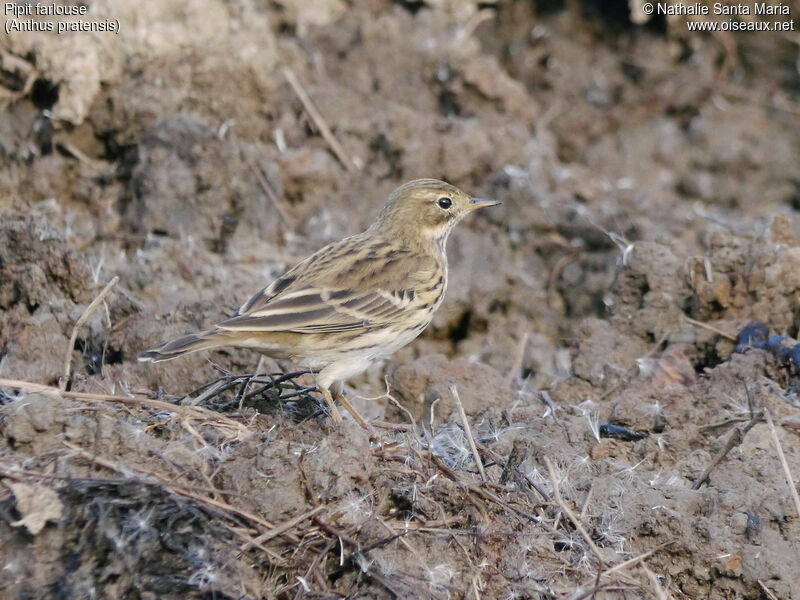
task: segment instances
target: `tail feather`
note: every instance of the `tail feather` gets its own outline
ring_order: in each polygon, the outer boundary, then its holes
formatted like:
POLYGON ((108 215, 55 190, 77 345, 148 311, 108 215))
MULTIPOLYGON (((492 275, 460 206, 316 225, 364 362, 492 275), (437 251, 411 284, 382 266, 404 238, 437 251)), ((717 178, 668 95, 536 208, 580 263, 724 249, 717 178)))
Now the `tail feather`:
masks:
POLYGON ((213 349, 227 344, 225 332, 213 329, 207 331, 195 334, 189 334, 150 349, 139 354, 138 359, 141 362, 159 362, 172 359, 187 354, 202 350, 213 349))

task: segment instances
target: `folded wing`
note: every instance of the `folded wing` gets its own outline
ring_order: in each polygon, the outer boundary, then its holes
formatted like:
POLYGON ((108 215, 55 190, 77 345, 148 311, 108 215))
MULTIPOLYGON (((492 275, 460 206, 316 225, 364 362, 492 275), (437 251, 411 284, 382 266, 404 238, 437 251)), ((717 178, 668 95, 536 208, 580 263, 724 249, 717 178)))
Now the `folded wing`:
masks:
POLYGON ((295 267, 251 298, 236 315, 217 326, 222 329, 236 331, 319 333, 365 330, 386 325, 409 314, 409 310, 426 304, 430 293, 443 293, 441 266, 431 256, 384 244, 371 244, 359 235, 328 246, 295 267))
POLYGON ((362 291, 309 287, 275 297, 257 309, 231 318, 219 324, 220 328, 233 331, 284 331, 300 333, 344 332, 383 326, 402 316, 416 299, 416 292, 412 290, 386 290, 362 291))

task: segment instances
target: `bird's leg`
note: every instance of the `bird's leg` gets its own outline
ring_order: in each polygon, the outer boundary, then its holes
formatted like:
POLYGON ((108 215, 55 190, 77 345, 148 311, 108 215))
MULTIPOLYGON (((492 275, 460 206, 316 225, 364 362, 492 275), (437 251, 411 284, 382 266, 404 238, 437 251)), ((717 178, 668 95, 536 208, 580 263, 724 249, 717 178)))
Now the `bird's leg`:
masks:
POLYGON ((373 432, 375 431, 349 402, 342 392, 341 388, 333 390, 334 396, 353 417, 361 427, 369 432, 373 432))
POLYGON ((331 407, 333 420, 337 423, 341 423, 341 417, 335 409, 333 402, 334 397, 341 402, 342 406, 349 412, 360 426, 371 433, 375 432, 372 428, 343 395, 343 383, 341 379, 337 377, 336 366, 336 362, 321 371, 317 376, 317 387, 321 391, 331 407))
POLYGON ((319 385, 319 390, 329 407, 331 417, 334 423, 339 424, 343 421, 340 413, 328 388, 319 385))

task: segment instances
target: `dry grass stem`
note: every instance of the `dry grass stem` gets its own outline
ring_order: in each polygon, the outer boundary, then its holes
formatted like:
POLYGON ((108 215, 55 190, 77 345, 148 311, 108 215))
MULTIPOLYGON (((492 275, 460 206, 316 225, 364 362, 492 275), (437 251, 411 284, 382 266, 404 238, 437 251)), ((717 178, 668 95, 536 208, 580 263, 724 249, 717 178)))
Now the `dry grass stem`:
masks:
POLYGON ((276 210, 282 222, 287 225, 293 223, 287 212, 280 197, 277 194, 261 170, 250 158, 245 155, 244 151, 241 151, 242 156, 256 177, 257 182, 268 199, 276 210))
POLYGON ((770 589, 759 579, 758 582, 759 585, 766 595, 768 599, 769 600, 778 600, 778 599, 770 589))
MULTIPOLYGON (((639 358, 636 362, 627 372, 627 378, 634 378, 639 370, 639 361, 653 356, 658 350, 667 340, 672 335, 672 331, 666 331, 659 339, 648 351, 646 354, 639 358)), ((597 400, 601 401, 615 393, 625 385, 625 377, 622 381, 603 393, 597 400)))
POLYGON ((578 253, 576 248, 569 247, 569 253, 559 258, 552 268, 548 277, 548 281, 546 289, 547 295, 547 304, 549 308, 556 310, 563 314, 564 310, 564 301, 557 287, 561 275, 566 266, 578 258, 578 253))
POLYGON ((406 415, 410 422, 410 425, 406 424, 400 424, 397 426, 408 426, 411 431, 417 431, 417 425, 416 421, 410 411, 405 407, 395 398, 390 394, 387 393, 387 398, 400 410, 406 415))
POLYGON ((481 23, 491 20, 495 17, 495 11, 488 8, 483 8, 471 16, 464 26, 456 35, 456 40, 460 43, 470 37, 481 23))
POLYGON ((547 467, 551 482, 555 502, 567 516, 584 539, 592 551, 596 555, 602 567, 605 563, 605 560, 600 550, 596 545, 578 518, 577 518, 561 496, 557 478, 553 464, 546 455, 544 461, 547 467))
MULTIPOLYGON (((516 467, 514 470, 516 474, 524 480, 547 502, 552 502, 550 496, 542 486, 516 467)), ((500 464, 504 462, 503 457, 484 444, 476 441, 476 445, 482 454, 486 456, 488 459, 500 464)))
POLYGON ((119 473, 125 477, 132 478, 136 476, 133 470, 123 467, 114 462, 95 455, 77 446, 66 441, 62 441, 63 445, 79 455, 93 463, 94 463, 114 472, 119 473))
POLYGON ((612 574, 612 573, 620 571, 632 566, 643 560, 648 558, 663 548, 675 542, 675 540, 670 540, 661 544, 650 550, 618 564, 600 573, 604 576, 612 574))
POLYGON ((236 514, 254 523, 270 529, 274 527, 274 524, 250 512, 231 505, 226 502, 201 496, 186 488, 170 485, 164 482, 160 482, 161 486, 177 494, 194 499, 199 502, 213 506, 226 512, 236 514))
POLYGON ((481 600, 481 596, 479 590, 480 586, 479 584, 480 578, 480 573, 474 575, 472 579, 471 586, 475 599, 476 600, 481 600))
POLYGON ((119 280, 119 276, 114 276, 98 295, 92 301, 79 318, 73 327, 65 356, 63 374, 59 381, 59 386, 62 391, 65 390, 70 378, 72 357, 72 353, 76 342, 79 329, 85 322, 96 308, 101 304, 112 288, 119 280))
POLYGON ((353 159, 349 157, 330 129, 325 120, 314 104, 309 95, 292 70, 284 66, 283 71, 284 76, 303 105, 304 108, 324 139, 343 166, 351 173, 360 170, 353 159))
POLYGON ((650 581, 654 594, 658 600, 670 600, 671 597, 665 592, 661 586, 657 576, 647 567, 644 561, 641 561, 641 565, 647 576, 650 581))
POLYGON ((729 334, 713 326, 696 320, 688 317, 684 316, 684 320, 688 323, 697 327, 703 328, 713 332, 731 341, 736 342, 736 337, 729 334))
POLYGON ((401 423, 397 424, 381 420, 371 420, 371 425, 378 428, 392 430, 399 430, 411 432, 415 431, 416 429, 415 425, 401 423))
POLYGON ((723 427, 735 423, 747 422, 750 419, 747 417, 730 417, 716 422, 701 426, 698 429, 703 432, 723 427))
MULTIPOLYGON (((527 458, 528 452, 528 447, 522 439, 515 439, 512 445, 512 449, 504 465, 499 482, 500 485, 506 485, 509 480, 513 477, 514 481, 518 481, 519 465, 527 458)), ((496 460, 497 464, 502 464, 503 460, 496 460)))
POLYGON ((455 400, 462 423, 475 461, 482 480, 486 482, 487 480, 481 457, 476 446, 475 440, 456 387, 455 385, 450 385, 449 388, 455 400))
POLYGON ((524 355, 530 335, 530 331, 525 331, 520 339, 516 349, 515 357, 511 367, 507 373, 506 380, 509 385, 514 382, 515 379, 520 372, 521 371, 524 359, 524 355))
MULTIPOLYGON (((619 591, 624 593, 632 591, 637 588, 633 586, 627 586, 615 585, 611 583, 604 583, 602 584, 596 585, 580 594, 576 596, 569 597, 569 600, 584 600, 588 598, 594 599, 599 591, 619 591)), ((641 587, 640 585, 636 587, 641 587)))
POLYGON ((23 98, 29 94, 40 74, 33 64, 24 59, 9 52, 0 47, 0 69, 8 71, 18 71, 25 74, 25 81, 21 90, 17 91, 10 90, 4 86, 0 86, 3 93, 0 96, 0 100, 4 98, 11 100, 15 100, 23 98))
POLYGON ((764 413, 774 443, 787 480, 798 516, 800 517, 800 499, 790 470, 783 451, 782 446, 778 438, 776 429, 773 421, 771 415, 768 410, 764 409, 764 413))
POLYGON ((588 492, 582 508, 579 516, 582 521, 585 517, 586 513, 594 491, 594 485, 591 485, 588 492))
POLYGON ((53 144, 64 150, 82 163, 86 165, 90 168, 99 173, 107 169, 110 170, 110 163, 101 160, 93 159, 82 151, 70 141, 68 137, 62 134, 57 134, 53 139, 53 144))
POLYGON ((697 490, 708 477, 711 472, 725 457, 733 448, 741 444, 747 432, 757 423, 763 418, 763 411, 757 411, 746 425, 742 427, 737 427, 732 430, 724 447, 718 453, 692 486, 692 490, 697 490))
MULTIPOLYGON (((226 512, 236 514, 271 530, 275 528, 274 524, 250 512, 233 506, 226 502, 203 496, 196 493, 189 487, 176 486, 149 472, 139 472, 135 474, 131 471, 111 461, 95 455, 77 446, 65 441, 64 445, 88 460, 105 468, 122 474, 127 477, 136 477, 146 482, 154 483, 168 490, 180 495, 191 498, 197 501, 214 507, 226 512)), ((222 490, 217 490, 217 493, 226 493, 222 490)))
POLYGON ((24 390, 31 393, 39 393, 65 397, 92 402, 106 402, 117 403, 130 406, 142 406, 172 412, 183 418, 192 418, 217 427, 234 431, 238 437, 245 437, 250 434, 246 427, 242 424, 221 414, 199 407, 172 404, 168 402, 146 398, 131 398, 106 394, 66 391, 47 385, 24 381, 0 378, 0 387, 7 387, 24 390))
POLYGON ((326 508, 324 505, 320 505, 295 517, 279 525, 278 525, 243 544, 240 548, 240 552, 244 553, 251 548, 264 543, 286 532, 295 527, 300 523, 312 517, 326 508))

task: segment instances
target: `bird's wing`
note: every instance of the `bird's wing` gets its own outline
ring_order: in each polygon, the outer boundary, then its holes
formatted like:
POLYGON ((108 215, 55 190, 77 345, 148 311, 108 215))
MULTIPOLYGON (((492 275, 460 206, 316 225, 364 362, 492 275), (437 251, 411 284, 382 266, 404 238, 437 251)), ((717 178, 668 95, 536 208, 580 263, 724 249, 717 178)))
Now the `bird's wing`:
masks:
POLYGON ((437 285, 440 268, 434 257, 377 244, 361 244, 353 237, 325 248, 298 265, 245 303, 237 315, 219 324, 219 328, 235 331, 318 333, 365 330, 390 323, 426 301, 419 297, 437 285))
POLYGON ((240 331, 286 331, 300 333, 316 333, 350 331, 370 328, 384 324, 403 313, 415 298, 416 294, 413 290, 340 290, 316 287, 308 287, 274 299, 257 310, 236 316, 219 324, 222 329, 240 331))

